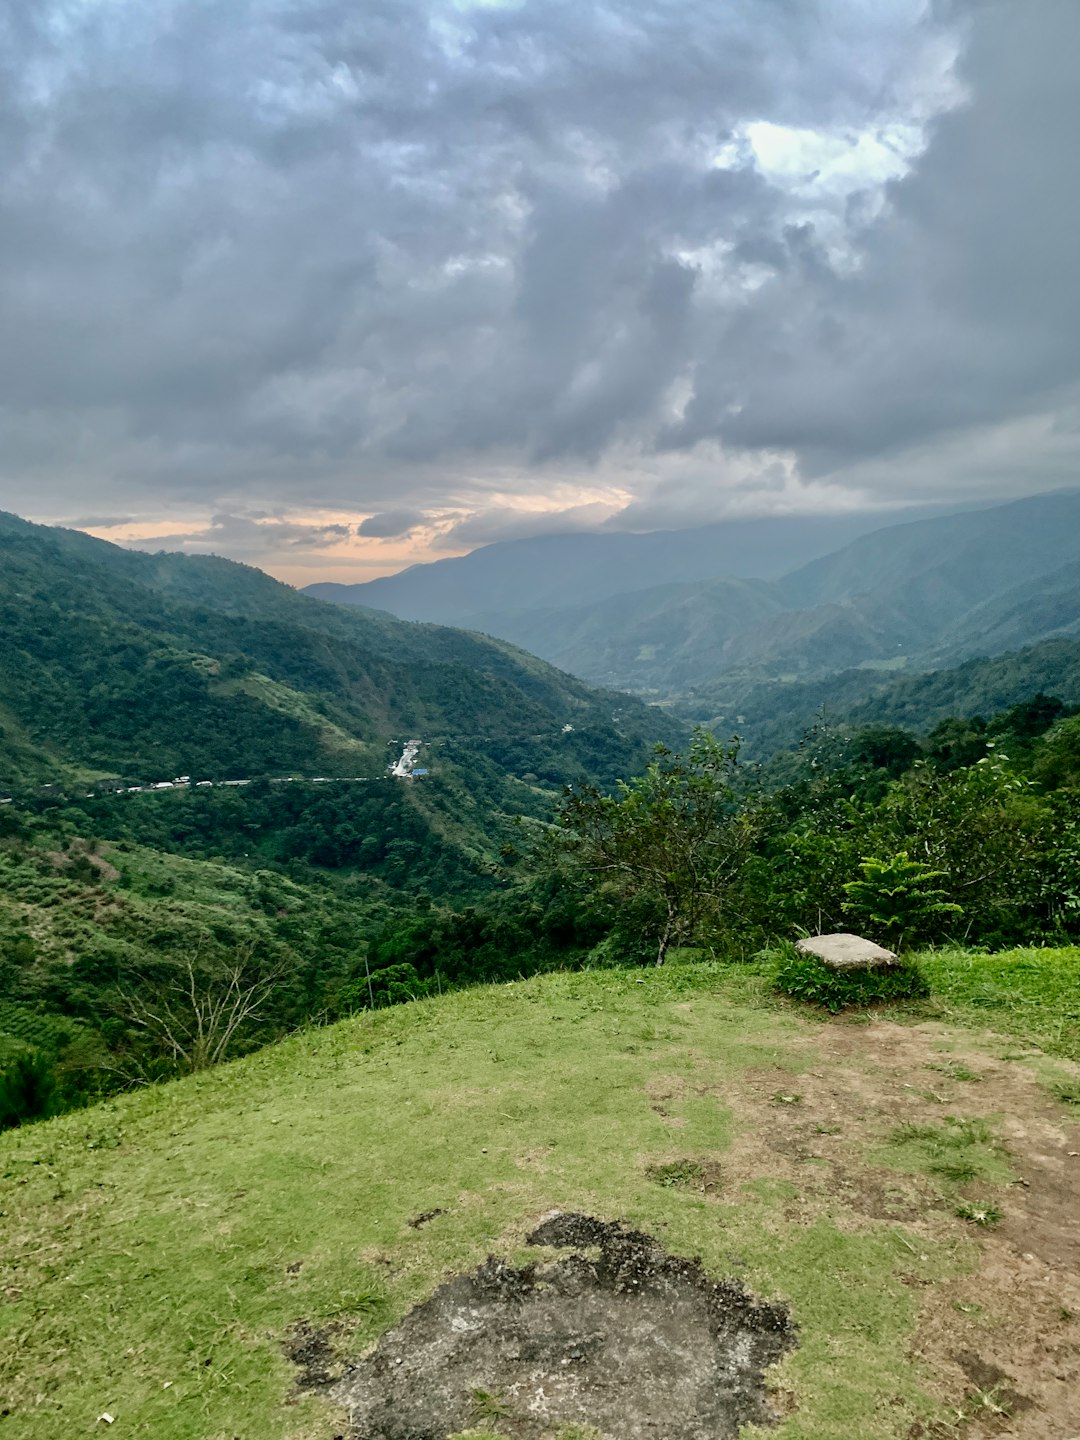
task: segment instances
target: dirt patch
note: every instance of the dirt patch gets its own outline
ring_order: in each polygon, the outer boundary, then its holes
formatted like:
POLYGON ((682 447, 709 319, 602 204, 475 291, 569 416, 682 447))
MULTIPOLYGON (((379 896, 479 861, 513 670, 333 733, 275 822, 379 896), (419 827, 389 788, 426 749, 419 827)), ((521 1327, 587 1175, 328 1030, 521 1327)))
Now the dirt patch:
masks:
POLYGON ((286 1355, 299 1369, 298 1386, 302 1389, 317 1389, 324 1388, 339 1379, 343 1368, 339 1360, 332 1339, 330 1327, 317 1328, 304 1321, 299 1321, 289 1332, 284 1347, 286 1355))
POLYGON ((735 1177, 766 1177, 789 1184, 798 1194, 783 1214, 790 1223, 806 1223, 823 1214, 842 1229, 894 1224, 900 1245, 913 1257, 896 1275, 919 1299, 919 1317, 909 1353, 935 1377, 929 1387, 948 1410, 946 1423, 918 1422, 910 1435, 942 1440, 1080 1440, 1080 1227, 1076 1222, 1080 1177, 1080 1115, 1051 1096, 1036 1069, 1001 1056, 1002 1041, 931 1023, 905 1026, 877 1018, 870 1023, 830 1022, 816 1036, 808 1068, 795 1077, 771 1066, 747 1071, 717 1086, 740 1123, 723 1165, 732 1182, 718 1199, 739 1200, 735 1177), (1016 1178, 1010 1183, 950 1183, 938 1175, 908 1173, 889 1165, 887 1137, 903 1122, 940 1128, 966 1116, 984 1120, 991 1127, 1016 1178), (917 1270, 923 1242, 971 1247, 973 1271, 943 1283, 930 1283, 917 1270), (960 1203, 995 1204, 1004 1214, 1000 1224, 986 1230, 966 1223, 955 1211, 960 1203), (798 1103, 778 1104, 775 1097, 782 1083, 798 1093, 798 1103), (978 1357, 982 1384, 974 1375, 972 1357, 978 1357))
POLYGON ((451 1280, 415 1309, 335 1385, 320 1380, 330 1364, 310 1331, 305 1333, 294 1357, 304 1368, 301 1383, 324 1390, 348 1411, 350 1440, 439 1440, 472 1426, 485 1425, 514 1440, 541 1440, 565 1426, 592 1426, 603 1440, 718 1440, 737 1436, 743 1424, 773 1422, 765 1387, 765 1370, 795 1344, 795 1330, 785 1307, 756 1300, 735 1281, 709 1279, 698 1261, 669 1255, 651 1236, 581 1215, 556 1213, 527 1239, 530 1245, 558 1248, 560 1257, 518 1268, 492 1256, 479 1269, 451 1280))

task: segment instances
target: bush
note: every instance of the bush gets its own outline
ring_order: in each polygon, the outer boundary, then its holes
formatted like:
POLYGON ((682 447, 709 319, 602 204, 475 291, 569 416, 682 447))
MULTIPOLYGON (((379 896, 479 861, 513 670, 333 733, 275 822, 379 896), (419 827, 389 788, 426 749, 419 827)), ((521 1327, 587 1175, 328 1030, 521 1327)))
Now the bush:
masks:
POLYGON ((833 1015, 845 1008, 891 1001, 924 998, 929 994, 929 985, 917 965, 906 962, 875 970, 836 971, 828 967, 819 957, 798 952, 793 945, 785 954, 774 974, 774 986, 786 995, 822 1007, 833 1015))
POLYGON ((16 1126, 28 1121, 46 1117, 52 1113, 54 1092, 53 1066, 50 1058, 32 1047, 8 1037, 0 1037, 0 1117, 0 1130, 16 1126))

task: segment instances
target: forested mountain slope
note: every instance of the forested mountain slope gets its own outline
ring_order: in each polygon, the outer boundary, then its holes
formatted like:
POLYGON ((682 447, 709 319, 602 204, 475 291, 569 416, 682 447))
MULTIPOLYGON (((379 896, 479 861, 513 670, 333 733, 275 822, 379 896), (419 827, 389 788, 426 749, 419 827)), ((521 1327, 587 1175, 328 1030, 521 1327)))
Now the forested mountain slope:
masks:
POLYGON ((713 725, 721 735, 736 731, 747 741, 748 753, 761 757, 795 744, 816 721, 853 726, 898 726, 922 733, 948 717, 988 716, 1025 701, 1042 690, 1071 705, 1080 704, 1080 640, 1055 639, 992 657, 976 657, 954 666, 916 674, 887 674, 867 669, 850 669, 817 681, 747 683, 720 680, 689 695, 678 709, 688 720, 713 725))
POLYGON ((256 570, 216 558, 141 554, 74 532, 35 526, 7 515, 0 518, 0 782, 7 786, 100 774, 155 779, 181 773, 210 778, 282 773, 384 774, 387 741, 408 734, 514 749, 511 765, 560 777, 622 773, 658 735, 672 733, 670 720, 623 696, 604 695, 503 643, 443 627, 403 623, 381 614, 327 605, 303 596, 256 570))

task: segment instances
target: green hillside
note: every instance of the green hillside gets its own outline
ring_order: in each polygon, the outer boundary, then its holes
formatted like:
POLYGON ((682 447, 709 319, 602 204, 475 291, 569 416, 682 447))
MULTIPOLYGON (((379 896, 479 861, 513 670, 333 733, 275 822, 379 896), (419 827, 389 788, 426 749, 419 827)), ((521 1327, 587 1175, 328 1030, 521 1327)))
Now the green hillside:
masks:
POLYGON ((499 619, 499 632, 527 650, 544 655, 564 670, 645 694, 684 689, 699 680, 703 662, 723 669, 725 648, 744 631, 760 624, 783 608, 769 586, 763 582, 731 579, 717 582, 672 585, 620 595, 577 610, 563 608, 533 612, 513 610, 499 619))
MULTIPOLYGON (((224 1068, 0 1137, 1 1370, 5 1432, 17 1440, 97 1433, 162 1440, 315 1440, 385 1434, 622 1439, 660 1405, 664 1435, 725 1434, 693 1425, 695 1391, 681 1381, 715 1342, 677 1286, 694 1281, 694 1266, 669 1260, 658 1293, 647 1278, 619 1288, 585 1250, 561 1340, 552 1298, 522 1381, 521 1351, 499 1340, 506 1328, 528 1326, 526 1278, 503 1327, 482 1333, 476 1308, 455 1319, 447 1290, 420 1343, 394 1328, 439 1287, 495 1256, 511 1266, 549 1261, 524 1239, 556 1210, 641 1229, 675 1257, 698 1257, 721 1302, 747 1312, 741 1288, 785 1318, 789 1336, 756 1384, 761 1414, 774 1414, 776 1440, 909 1440, 914 1435, 990 1436, 1013 1413, 1040 1434, 1062 1434, 1075 1397, 1077 1260, 1071 1210, 1058 1175, 1076 1127, 1061 1099, 1080 1071, 1039 1051, 1063 1036, 1044 981, 1076 985, 1078 951, 1038 951, 1003 957, 931 956, 937 998, 905 1018, 853 1025, 776 1007, 757 968, 678 964, 663 971, 558 975, 426 1001, 301 1035, 224 1068), (350 1426, 338 1379, 384 1336, 362 1376, 398 1399, 378 1430, 350 1426), (1035 980, 1027 1009, 1009 1002, 1009 969, 1035 980), (664 1295, 663 1340, 649 1340, 652 1295, 664 1295), (651 1379, 649 1343, 665 1345, 659 1379, 651 1379), (449 1376, 430 1425, 433 1377, 449 1376)), ((721 1332, 721 1355, 739 1356, 737 1332, 721 1332)), ((490 1304, 499 1270, 483 1270, 490 1304)))
POLYGON ((159 781, 180 774, 209 779, 285 773, 367 775, 385 774, 388 740, 410 734, 475 746, 485 755, 538 774, 554 771, 553 781, 618 772, 671 724, 625 696, 604 695, 503 643, 436 626, 416 625, 313 601, 251 568, 214 558, 137 554, 71 531, 47 529, 4 515, 0 520, 0 721, 6 743, 0 756, 0 785, 84 780, 98 774, 159 781))
POLYGON ((851 670, 816 681, 758 683, 729 679, 700 686, 677 708, 690 720, 715 726, 720 734, 736 730, 745 738, 749 753, 763 757, 795 744, 821 717, 830 723, 857 726, 899 726, 922 734, 949 717, 989 716, 1021 703, 1040 691, 1056 696, 1068 705, 1080 705, 1080 642, 1060 638, 1001 655, 970 659, 958 665, 916 674, 893 674, 864 668, 851 670))

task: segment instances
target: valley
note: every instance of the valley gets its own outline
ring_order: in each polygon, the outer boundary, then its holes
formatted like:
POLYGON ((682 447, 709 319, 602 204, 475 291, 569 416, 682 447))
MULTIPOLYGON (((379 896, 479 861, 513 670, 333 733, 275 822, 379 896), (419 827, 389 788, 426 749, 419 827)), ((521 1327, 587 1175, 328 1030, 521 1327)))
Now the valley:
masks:
MULTIPOLYGON (((0 1176, 3 1405, 19 1439, 96 1429, 171 1440, 237 1435, 363 1440, 400 1421, 445 1440, 578 1440, 669 1424, 710 1439, 765 1426, 781 1440, 991 1440, 1015 1414, 1042 1440, 1066 1440, 1080 1352, 1074 1333, 1080 1278, 1071 1238, 1079 1069, 1080 643, 1064 632, 1001 654, 920 672, 884 667, 815 673, 816 635, 834 637, 847 559, 819 559, 798 582, 826 608, 796 612, 769 581, 706 582, 602 600, 577 621, 581 638, 635 628, 641 677, 679 651, 685 687, 661 704, 578 680, 502 640, 316 601, 230 561, 144 555, 5 517, 0 524, 0 731, 0 1176), (795 936, 855 928, 903 953, 889 999, 800 967, 795 936), (808 657, 800 674, 708 666, 701 658, 723 627, 730 656, 768 632, 808 657), (696 1379, 667 1394, 669 1343, 686 1348, 696 1379), (1018 1313, 1039 1340, 1012 1343, 1018 1313)), ((1067 593, 1052 573, 1036 629, 1067 593)))

